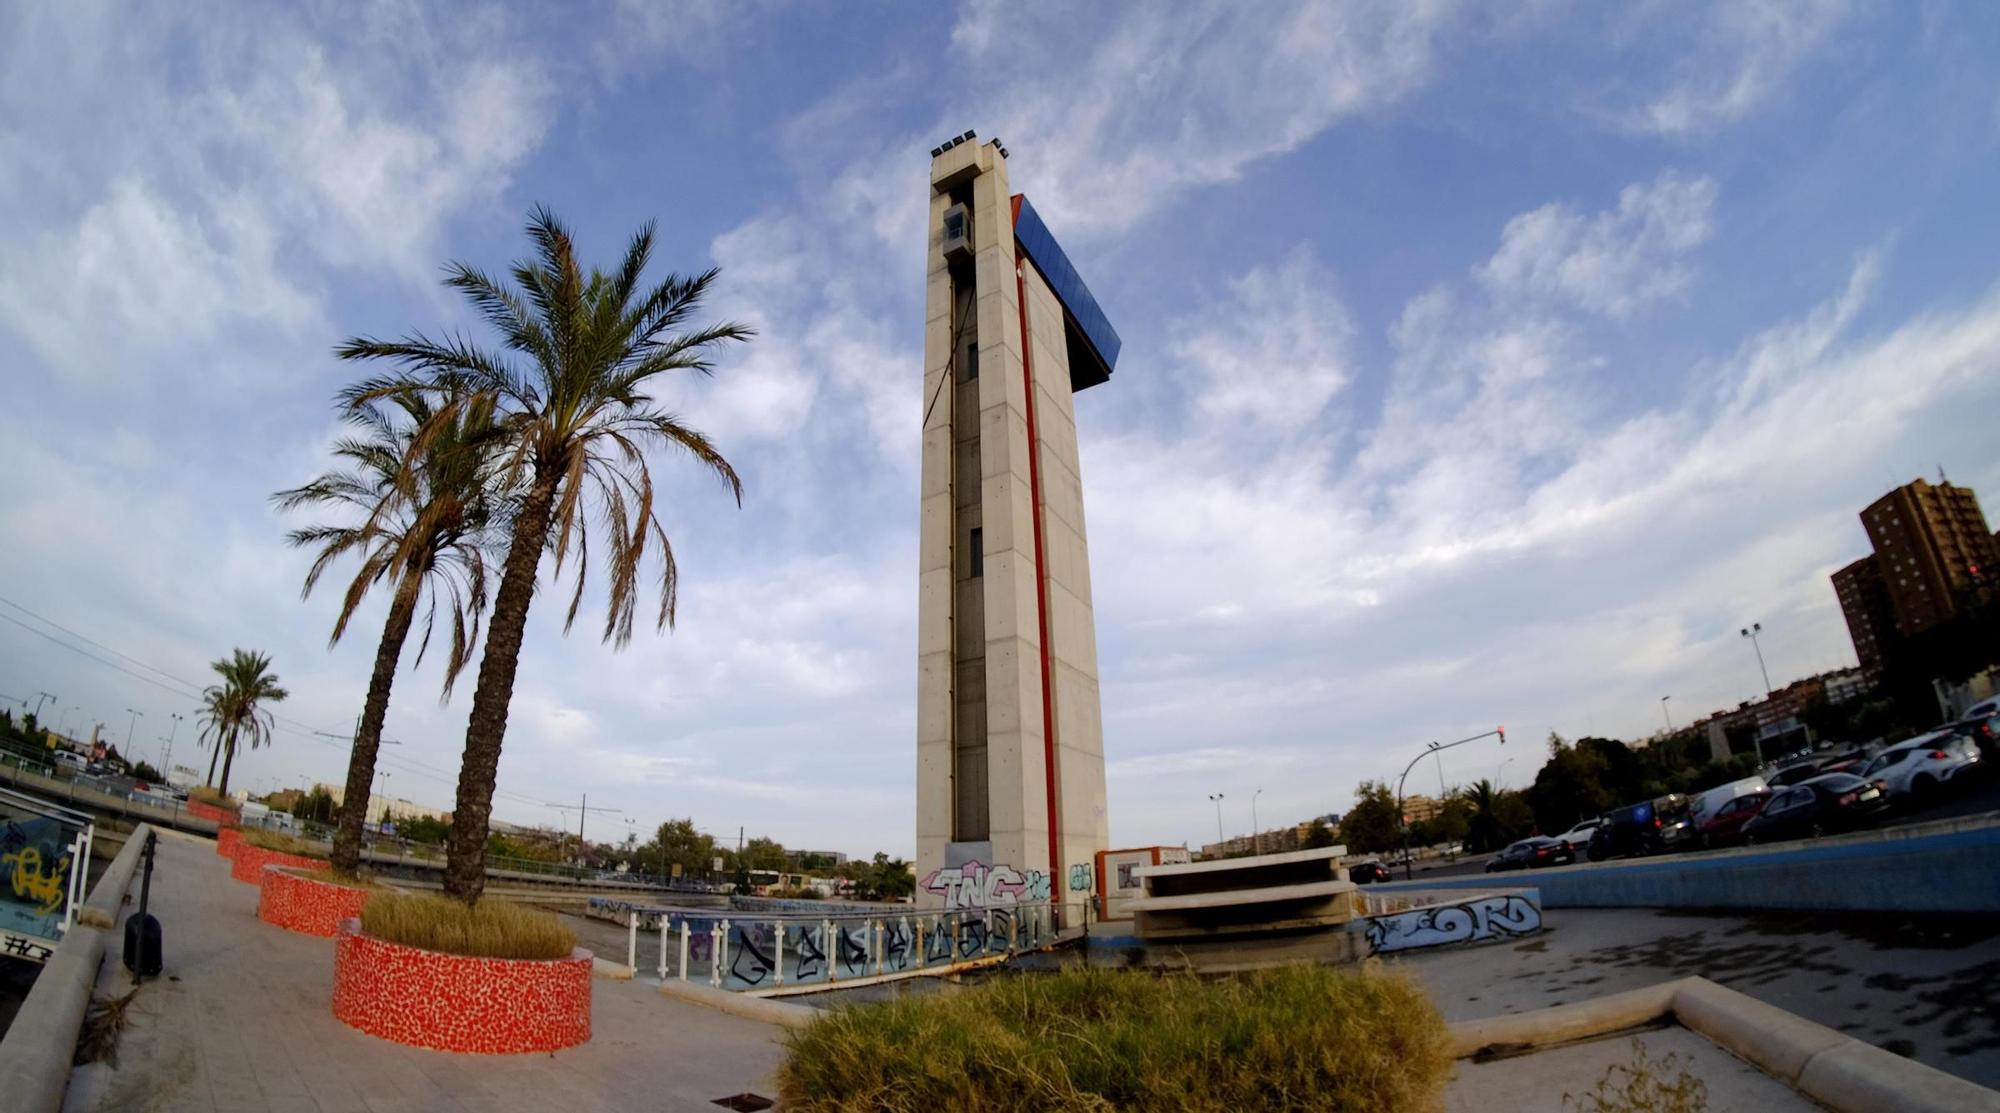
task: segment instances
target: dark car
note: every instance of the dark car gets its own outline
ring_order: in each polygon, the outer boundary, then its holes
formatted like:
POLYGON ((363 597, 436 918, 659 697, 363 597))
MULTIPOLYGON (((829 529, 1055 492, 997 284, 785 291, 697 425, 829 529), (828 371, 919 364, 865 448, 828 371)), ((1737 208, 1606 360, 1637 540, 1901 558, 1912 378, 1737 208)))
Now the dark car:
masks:
POLYGON ((1817 761, 1806 760, 1780 768, 1765 778, 1767 785, 1773 789, 1793 786, 1821 775, 1825 772, 1817 761))
POLYGON ((1378 860, 1368 860, 1349 866, 1348 879, 1355 884, 1385 883, 1393 880, 1392 875, 1388 867, 1378 860))
POLYGON ((1573 863, 1576 857, 1568 844, 1559 839, 1535 836, 1511 844, 1487 862, 1484 870, 1491 872, 1573 863))
POLYGON ((1608 813, 1592 835, 1587 850, 1588 858, 1594 862, 1619 857, 1660 853, 1677 849, 1693 841, 1693 826, 1684 796, 1674 794, 1653 800, 1616 809, 1608 813))
POLYGON ((1699 845, 1705 848, 1728 846, 1742 841, 1742 828, 1751 819, 1761 812, 1774 793, 1769 790, 1762 790, 1735 797, 1725 802, 1697 825, 1695 836, 1699 845))
POLYGON ((1827 833, 1853 830, 1874 824, 1888 808, 1888 799, 1876 785, 1851 774, 1835 772, 1786 788, 1775 789, 1761 811, 1742 825, 1741 832, 1746 842, 1761 843, 1818 836, 1827 833))

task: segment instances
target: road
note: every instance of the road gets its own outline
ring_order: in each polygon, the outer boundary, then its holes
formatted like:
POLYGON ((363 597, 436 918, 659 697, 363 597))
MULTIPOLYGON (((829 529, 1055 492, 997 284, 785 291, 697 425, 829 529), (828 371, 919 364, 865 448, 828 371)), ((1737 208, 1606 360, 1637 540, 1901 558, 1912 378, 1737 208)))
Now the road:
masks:
MULTIPOLYGON (((2000 775, 1992 775, 1990 771, 1980 781, 1920 812, 1901 812, 1879 826, 1886 828, 2000 811, 2000 775)), ((1434 866, 1418 862, 1413 873, 1413 880, 1420 881, 1428 877, 1437 878, 1460 876, 1482 873, 1491 854, 1462 856, 1454 863, 1441 863, 1434 866)), ((1397 881, 1403 880, 1403 871, 1398 867, 1394 872, 1397 881)), ((1567 867, 1555 866, 1547 869, 1561 869, 1567 867)))

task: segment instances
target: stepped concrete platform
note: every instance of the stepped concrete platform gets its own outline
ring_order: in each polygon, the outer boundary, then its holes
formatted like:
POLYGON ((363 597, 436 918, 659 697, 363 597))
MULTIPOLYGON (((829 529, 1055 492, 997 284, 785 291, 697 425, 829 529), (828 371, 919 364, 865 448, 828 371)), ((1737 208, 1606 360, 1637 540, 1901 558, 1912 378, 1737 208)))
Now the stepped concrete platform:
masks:
MULTIPOLYGON (((400 1111, 699 1110, 714 1113, 716 1099, 748 1092, 774 1098, 783 1029, 663 997, 651 986, 599 979, 593 984, 593 1038, 581 1047, 550 1054, 495 1056, 426 1051, 377 1039, 342 1025, 331 1013, 333 941, 286 932, 256 919, 257 890, 232 881, 209 841, 162 833, 152 887, 153 910, 164 926, 165 972, 141 986, 129 1006, 115 1061, 76 1068, 63 1108, 78 1111, 400 1111)), ((132 987, 114 954, 100 971, 99 997, 121 995, 132 987)))

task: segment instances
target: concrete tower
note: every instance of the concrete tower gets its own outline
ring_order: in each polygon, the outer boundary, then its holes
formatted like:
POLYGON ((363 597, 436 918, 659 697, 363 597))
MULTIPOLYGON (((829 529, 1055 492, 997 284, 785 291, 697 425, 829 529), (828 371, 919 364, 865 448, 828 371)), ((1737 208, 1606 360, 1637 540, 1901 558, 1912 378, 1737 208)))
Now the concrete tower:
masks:
POLYGON ((934 151, 931 178, 925 359, 919 624, 917 869, 919 904, 965 910, 1053 900, 1065 925, 1081 924, 1096 852, 1108 846, 1102 734, 1093 613, 1072 393, 1108 380, 1121 342, 1069 260, 1027 200, 1009 191, 1005 149, 998 142, 978 143, 969 132, 934 151))

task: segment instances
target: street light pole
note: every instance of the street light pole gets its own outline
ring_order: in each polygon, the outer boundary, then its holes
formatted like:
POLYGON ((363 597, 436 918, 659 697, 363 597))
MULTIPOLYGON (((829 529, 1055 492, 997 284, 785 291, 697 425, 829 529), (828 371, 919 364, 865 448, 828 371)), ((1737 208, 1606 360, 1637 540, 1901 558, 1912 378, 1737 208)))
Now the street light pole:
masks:
POLYGON ((1741 630, 1741 636, 1751 640, 1755 651, 1766 690, 1767 696, 1773 691, 1764 659, 1761 654, 1761 647, 1758 639, 1761 632, 1761 623, 1753 623, 1750 626, 1741 630))
POLYGON ((34 715, 38 723, 40 722, 40 712, 44 701, 54 701, 57 697, 53 694, 42 691, 38 691, 34 715))
POLYGON ((1503 727, 1446 743, 1432 742, 1415 758, 1407 765, 1399 777, 1397 793, 1398 818, 1403 832, 1404 861, 1406 880, 1411 879, 1412 875, 1409 841, 1409 826, 1404 808, 1404 787, 1408 774, 1423 757, 1440 753, 1444 750, 1488 737, 1498 736, 1501 744, 1505 744, 1505 732, 1503 727))
POLYGON ((1223 832, 1223 823, 1220 803, 1224 797, 1223 793, 1210 794, 1209 799, 1215 804, 1218 828, 1218 852, 1221 852, 1222 843, 1226 841, 1223 832))
POLYGON ((1671 719, 1668 709, 1668 702, 1672 696, 1661 696, 1660 703, 1663 715, 1666 725, 1667 732, 1671 734, 1673 730, 1671 719))
POLYGON ((124 755, 128 761, 131 760, 130 754, 133 734, 137 718, 141 717, 143 713, 134 709, 128 708, 124 709, 129 713, 127 744, 125 748, 124 755))
POLYGON ((165 741, 165 745, 162 755, 162 765, 159 771, 162 777, 168 780, 170 785, 171 754, 174 738, 177 733, 178 723, 185 717, 179 713, 170 713, 171 720, 170 733, 165 741))
POLYGON ((1261 855, 1261 827, 1257 818, 1257 798, 1264 790, 1260 788, 1254 791, 1251 802, 1253 821, 1253 845, 1254 853, 1261 855))

